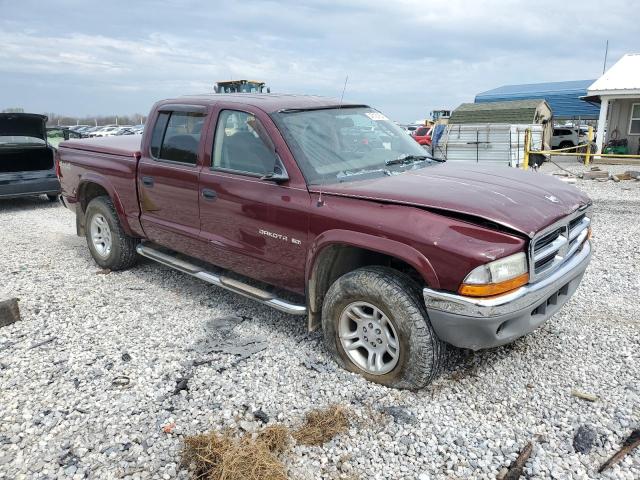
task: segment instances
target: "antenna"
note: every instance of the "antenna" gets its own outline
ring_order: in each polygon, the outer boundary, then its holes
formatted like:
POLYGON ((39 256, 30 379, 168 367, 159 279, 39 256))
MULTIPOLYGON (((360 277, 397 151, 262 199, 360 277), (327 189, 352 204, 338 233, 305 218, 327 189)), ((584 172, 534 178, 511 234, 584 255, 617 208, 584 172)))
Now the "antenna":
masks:
MULTIPOLYGON (((324 182, 324 176, 323 179, 320 185, 319 195, 317 203, 317 206, 320 207, 324 205, 323 197, 322 197, 324 182)), ((345 93, 348 80, 348 74, 345 78, 345 80, 338 108, 338 110, 340 110, 342 106, 344 97, 344 93, 345 93)))
POLYGON ((608 53, 608 40, 606 40, 605 54, 604 58, 603 69, 603 74, 604 74, 606 70, 606 66, 608 53))
POLYGON ((344 95, 346 88, 348 80, 348 74, 345 78, 345 80, 342 93, 341 96, 339 105, 339 109, 341 109, 343 101, 344 95))

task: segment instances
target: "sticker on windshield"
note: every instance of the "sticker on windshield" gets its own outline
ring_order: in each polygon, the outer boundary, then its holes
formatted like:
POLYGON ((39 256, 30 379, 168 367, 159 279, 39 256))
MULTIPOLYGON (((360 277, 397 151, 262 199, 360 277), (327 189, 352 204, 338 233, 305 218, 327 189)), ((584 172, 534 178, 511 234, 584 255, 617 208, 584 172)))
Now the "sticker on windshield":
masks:
POLYGON ((381 113, 379 112, 366 112, 366 115, 371 119, 375 121, 385 121, 389 119, 381 113))

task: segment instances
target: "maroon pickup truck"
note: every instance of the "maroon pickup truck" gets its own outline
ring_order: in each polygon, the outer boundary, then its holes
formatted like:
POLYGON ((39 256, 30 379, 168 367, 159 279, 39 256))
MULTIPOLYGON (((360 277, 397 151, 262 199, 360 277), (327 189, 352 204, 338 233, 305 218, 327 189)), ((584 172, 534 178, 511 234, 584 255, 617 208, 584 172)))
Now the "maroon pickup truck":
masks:
POLYGON ((62 142, 57 158, 64 205, 76 212, 77 235, 85 235, 93 258, 100 266, 114 270, 131 267, 140 255, 290 314, 307 316, 310 330, 322 326, 328 349, 341 366, 387 386, 417 389, 429 383, 442 364, 446 344, 475 350, 503 345, 535 329, 560 309, 576 290, 591 257, 589 198, 573 187, 545 175, 513 169, 444 164, 426 155, 426 151, 381 113, 365 105, 343 104, 328 98, 289 95, 220 94, 177 98, 158 102, 151 111, 144 135, 62 142))

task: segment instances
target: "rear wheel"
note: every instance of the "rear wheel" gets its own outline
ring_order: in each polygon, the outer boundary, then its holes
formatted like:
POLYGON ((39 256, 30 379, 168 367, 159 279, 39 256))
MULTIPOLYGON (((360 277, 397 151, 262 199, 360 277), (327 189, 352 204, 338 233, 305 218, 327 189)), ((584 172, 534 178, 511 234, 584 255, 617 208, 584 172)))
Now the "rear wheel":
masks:
POLYGON ((103 268, 113 270, 120 270, 128 268, 134 264, 137 259, 136 246, 138 242, 135 238, 128 236, 123 230, 112 202, 109 197, 101 196, 93 199, 87 206, 85 217, 85 235, 89 249, 96 263, 103 268))
POLYGON ((359 269, 341 276, 330 288, 323 303, 322 322, 327 347, 341 367, 362 375, 371 381, 395 388, 418 389, 424 387, 437 376, 444 361, 445 345, 436 335, 432 328, 422 301, 420 289, 416 283, 405 274, 387 267, 373 266, 359 269))

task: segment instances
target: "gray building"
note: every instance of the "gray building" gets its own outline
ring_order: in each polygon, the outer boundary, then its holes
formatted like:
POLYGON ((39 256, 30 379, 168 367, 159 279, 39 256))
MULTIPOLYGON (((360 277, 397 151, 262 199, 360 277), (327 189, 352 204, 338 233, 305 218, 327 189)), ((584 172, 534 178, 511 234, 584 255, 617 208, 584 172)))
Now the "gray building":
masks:
POLYGON ((628 154, 640 154, 640 54, 626 54, 588 88, 588 100, 600 103, 600 108, 596 140, 598 152, 602 152, 602 147, 612 140, 619 143, 626 140, 628 154))

